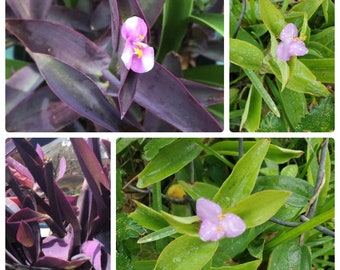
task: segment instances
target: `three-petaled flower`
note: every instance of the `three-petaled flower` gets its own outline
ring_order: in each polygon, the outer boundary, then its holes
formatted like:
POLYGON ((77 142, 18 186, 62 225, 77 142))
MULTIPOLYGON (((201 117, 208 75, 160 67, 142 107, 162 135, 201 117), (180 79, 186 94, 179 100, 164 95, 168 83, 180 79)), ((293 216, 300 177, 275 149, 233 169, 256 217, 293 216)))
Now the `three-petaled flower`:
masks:
POLYGON ((196 210, 197 216, 201 219, 202 223, 200 228, 199 233, 201 240, 206 241, 216 241, 224 237, 232 238, 240 235, 246 230, 246 226, 243 220, 238 216, 232 213, 222 214, 222 210, 219 205, 211 201, 204 198, 197 199, 196 210))
POLYGON ((147 33, 147 26, 143 19, 136 16, 134 16, 127 19, 123 24, 121 30, 121 34, 124 40, 126 41, 121 58, 126 68, 132 70, 137 73, 144 73, 149 71, 153 68, 154 64, 154 49, 143 42, 145 41, 147 33))
POLYGON ((276 52, 277 57, 282 61, 289 61, 291 56, 302 56, 308 53, 308 49, 306 47, 304 42, 302 42, 306 39, 306 35, 302 34, 299 39, 298 34, 298 30, 296 26, 292 23, 288 23, 283 29, 280 34, 280 40, 282 41, 278 46, 276 52))

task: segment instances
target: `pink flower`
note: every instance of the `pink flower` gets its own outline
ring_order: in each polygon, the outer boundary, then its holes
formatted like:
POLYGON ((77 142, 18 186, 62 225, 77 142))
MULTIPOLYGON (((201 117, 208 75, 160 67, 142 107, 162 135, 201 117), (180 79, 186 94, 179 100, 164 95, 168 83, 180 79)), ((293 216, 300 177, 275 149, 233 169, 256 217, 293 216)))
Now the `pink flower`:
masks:
POLYGON ((232 238, 240 235, 246 230, 246 226, 243 220, 238 216, 232 213, 222 214, 222 210, 219 205, 211 201, 204 198, 197 199, 196 209, 197 215, 202 221, 202 223, 199 232, 200 237, 202 241, 216 241, 224 237, 232 238))
POLYGON ((123 24, 121 30, 121 34, 124 40, 126 41, 121 58, 125 65, 127 69, 130 69, 137 73, 144 73, 149 71, 153 68, 154 64, 154 49, 143 42, 145 39, 147 32, 147 26, 145 22, 140 18, 135 16, 127 19, 123 24))
POLYGON ((304 42, 303 42, 306 38, 306 36, 302 34, 300 38, 298 38, 298 30, 296 26, 292 23, 288 23, 283 29, 280 34, 280 38, 282 42, 278 45, 276 52, 277 57, 282 61, 289 61, 291 56, 302 56, 308 53, 308 49, 306 47, 304 42))

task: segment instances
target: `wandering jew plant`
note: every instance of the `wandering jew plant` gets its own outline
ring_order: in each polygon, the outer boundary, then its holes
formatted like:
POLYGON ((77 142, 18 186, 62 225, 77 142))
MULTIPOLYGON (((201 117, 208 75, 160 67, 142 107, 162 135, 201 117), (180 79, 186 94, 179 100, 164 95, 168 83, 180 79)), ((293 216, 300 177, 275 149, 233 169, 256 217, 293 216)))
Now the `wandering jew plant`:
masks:
POLYGON ((246 230, 246 226, 243 220, 238 216, 232 213, 222 214, 222 210, 219 205, 209 200, 202 198, 197 200, 196 209, 197 215, 202 221, 199 233, 201 240, 206 241, 217 241, 224 237, 232 238, 240 235, 246 230))
POLYGON ((126 68, 132 70, 137 73, 144 73, 149 71, 153 68, 154 64, 154 49, 142 42, 146 40, 147 26, 143 19, 136 16, 127 19, 122 26, 121 30, 121 34, 123 38, 126 42, 121 58, 124 63, 126 68))
POLYGON ((278 45, 276 52, 277 57, 282 61, 289 61, 291 56, 302 56, 307 54, 308 50, 305 45, 304 41, 307 37, 303 34, 302 33, 299 39, 298 34, 298 30, 296 26, 292 23, 288 23, 283 29, 280 34, 280 38, 282 42, 278 45))

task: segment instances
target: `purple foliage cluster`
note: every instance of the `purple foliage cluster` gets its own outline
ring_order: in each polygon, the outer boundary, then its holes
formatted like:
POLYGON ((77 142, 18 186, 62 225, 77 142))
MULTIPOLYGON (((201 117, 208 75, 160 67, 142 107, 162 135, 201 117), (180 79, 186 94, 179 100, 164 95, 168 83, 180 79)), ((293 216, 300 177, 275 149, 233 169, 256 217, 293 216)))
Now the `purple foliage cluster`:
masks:
POLYGON ((106 140, 91 139, 87 142, 83 139, 70 139, 84 177, 80 195, 66 195, 59 186, 57 179, 63 177, 66 167, 66 161, 61 158, 58 175, 54 178, 53 162, 44 156, 40 148, 35 149, 26 139, 12 139, 7 142, 6 149, 8 153, 6 159, 6 265, 21 267, 27 266, 57 269, 110 269, 110 194, 109 165, 103 162, 99 150, 99 143, 103 144, 108 156, 110 156, 110 142, 106 140), (42 226, 47 226, 51 233, 46 236, 42 234, 42 226), (20 156, 12 157, 11 149, 15 149, 20 156))
MULTIPOLYGON (((189 131, 222 131, 223 120, 215 118, 206 108, 209 106, 223 103, 223 88, 184 79, 180 59, 177 54, 169 51, 163 59, 158 59, 152 66, 150 61, 153 48, 157 51, 162 27, 161 16, 165 0, 153 0, 149 1, 129 0, 78 1, 77 7, 64 6, 63 1, 6 0, 6 43, 25 49, 29 56, 29 64, 11 74, 6 83, 6 130, 11 131, 189 131), (135 15, 145 23, 142 40, 131 40, 131 29, 127 32, 122 29, 124 22, 135 15), (144 64, 137 68, 136 64, 144 64), (147 73, 135 73, 141 71, 147 73)), ((196 57, 203 54, 214 62, 223 61, 223 40, 217 40, 205 26, 188 24, 188 34, 184 51, 190 57, 196 57)), ((219 12, 223 9, 223 1, 216 1, 219 12)))

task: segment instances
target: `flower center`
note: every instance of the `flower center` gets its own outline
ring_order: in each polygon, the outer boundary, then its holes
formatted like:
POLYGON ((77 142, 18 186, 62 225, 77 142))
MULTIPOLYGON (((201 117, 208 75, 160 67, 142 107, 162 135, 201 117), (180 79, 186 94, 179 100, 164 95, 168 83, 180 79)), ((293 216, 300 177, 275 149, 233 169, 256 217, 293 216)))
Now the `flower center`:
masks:
POLYGON ((141 42, 144 38, 144 36, 143 35, 139 35, 139 40, 141 40, 141 42))
POLYGON ((139 48, 135 48, 134 51, 136 55, 137 53, 138 58, 141 58, 143 54, 142 50, 139 48))
POLYGON ((305 41, 307 37, 306 35, 302 33, 300 36, 300 40, 305 41))
POLYGON ((218 219, 221 220, 225 218, 225 215, 222 214, 218 216, 218 219))

